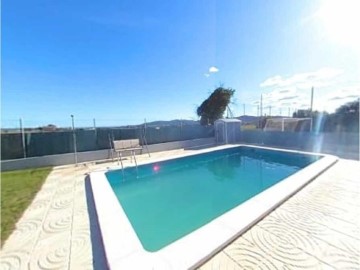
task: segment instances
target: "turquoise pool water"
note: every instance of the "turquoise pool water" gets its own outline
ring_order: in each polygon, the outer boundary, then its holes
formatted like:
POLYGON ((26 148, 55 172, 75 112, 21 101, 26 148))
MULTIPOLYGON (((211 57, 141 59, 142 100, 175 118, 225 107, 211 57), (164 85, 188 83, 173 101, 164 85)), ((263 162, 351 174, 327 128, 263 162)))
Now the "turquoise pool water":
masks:
POLYGON ((204 225, 257 194, 275 184, 318 159, 320 157, 245 147, 238 147, 187 157, 179 158, 162 162, 139 166, 137 170, 133 168, 124 169, 124 176, 121 170, 107 172, 106 176, 128 218, 145 249, 152 252, 160 249, 204 225))

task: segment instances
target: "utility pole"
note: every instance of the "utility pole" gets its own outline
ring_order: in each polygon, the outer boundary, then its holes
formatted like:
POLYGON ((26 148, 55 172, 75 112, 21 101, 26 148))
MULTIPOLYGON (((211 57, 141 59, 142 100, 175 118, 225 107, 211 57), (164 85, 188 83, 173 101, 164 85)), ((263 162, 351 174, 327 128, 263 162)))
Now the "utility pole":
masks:
POLYGON ((259 116, 259 105, 257 105, 257 116, 259 116))
POLYGON ((245 102, 243 105, 243 115, 245 115, 245 102))
MULTIPOLYGON (((142 140, 143 146, 144 144, 148 153, 149 158, 150 157, 150 153, 148 147, 146 136, 147 126, 146 118, 144 118, 144 126, 142 136, 142 140)), ((182 120, 181 122, 181 129, 182 127, 182 120)))
POLYGON ((271 110, 272 106, 270 104, 269 109, 269 116, 271 116, 271 110))
POLYGON ((290 106, 288 109, 288 117, 290 117, 290 106))
POLYGON ((261 93, 260 107, 260 117, 262 117, 263 113, 263 104, 262 106, 263 98, 261 93))

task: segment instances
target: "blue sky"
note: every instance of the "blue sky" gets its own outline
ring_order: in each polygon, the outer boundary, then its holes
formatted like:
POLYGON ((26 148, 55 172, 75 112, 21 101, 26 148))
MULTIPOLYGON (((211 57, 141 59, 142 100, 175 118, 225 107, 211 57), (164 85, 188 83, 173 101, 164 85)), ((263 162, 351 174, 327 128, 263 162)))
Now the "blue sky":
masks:
POLYGON ((264 112, 269 113, 268 106, 272 106, 272 113, 287 115, 288 111, 308 107, 311 86, 315 87, 315 108, 331 111, 340 104, 356 98, 360 91, 360 44, 356 28, 360 23, 357 14, 351 12, 359 6, 357 0, 333 1, 301 1, 281 0, 273 1, 239 0, 217 1, 210 0, 146 1, 125 0, 87 1, 80 0, 47 1, 4 0, 2 4, 2 76, 1 109, 3 126, 16 125, 19 117, 23 118, 25 126, 52 124, 62 126, 71 125, 70 115, 74 114, 78 125, 91 125, 94 117, 98 125, 139 123, 144 120, 197 119, 195 109, 219 84, 236 89, 235 102, 231 107, 235 115, 243 115, 243 103, 247 114, 257 115, 257 105, 262 92, 264 100, 264 112))

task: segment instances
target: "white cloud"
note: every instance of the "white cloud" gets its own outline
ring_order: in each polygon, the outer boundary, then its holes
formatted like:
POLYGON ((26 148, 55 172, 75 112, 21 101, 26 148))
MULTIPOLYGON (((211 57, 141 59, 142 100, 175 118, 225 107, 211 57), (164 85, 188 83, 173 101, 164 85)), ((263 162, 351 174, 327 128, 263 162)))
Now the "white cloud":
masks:
POLYGON ((284 90, 279 90, 279 93, 286 93, 291 91, 287 89, 286 89, 284 90))
MULTIPOLYGON (((263 97, 262 103, 263 107, 263 113, 269 114, 268 108, 271 106, 273 114, 277 114, 278 110, 280 111, 282 108, 283 115, 288 115, 289 110, 293 111, 299 109, 306 109, 310 108, 310 99, 311 93, 310 88, 306 91, 297 89, 295 86, 290 88, 283 88, 275 89, 269 92, 262 95, 263 97)), ((252 104, 257 105, 261 102, 258 100, 252 104)))
POLYGON ((205 73, 204 75, 205 77, 209 77, 211 75, 209 73, 205 73))
MULTIPOLYGON (((262 104, 264 113, 268 113, 267 109, 270 105, 275 111, 280 108, 293 110, 302 109, 309 109, 311 105, 311 93, 310 89, 306 90, 300 90, 296 88, 292 88, 288 89, 276 89, 263 95, 263 100, 262 104)), ((327 88, 323 89, 315 88, 314 95, 313 110, 326 111, 330 113, 335 111, 335 109, 348 102, 355 100, 360 97, 360 83, 343 88, 339 88, 335 85, 336 89, 332 88, 332 89, 327 88)), ((253 105, 259 105, 261 100, 253 101, 253 105)))
POLYGON ((323 68, 316 71, 310 72, 298 73, 288 77, 279 75, 271 77, 263 81, 260 85, 263 89, 263 107, 271 106, 273 108, 289 108, 293 110, 310 108, 311 104, 311 88, 314 87, 315 91, 314 90, 313 110, 325 110, 332 113, 336 108, 345 103, 354 100, 360 96, 360 84, 358 83, 352 85, 344 88, 344 83, 347 84, 344 80, 345 76, 339 76, 344 73, 343 70, 332 68, 323 68))
POLYGON ((312 86, 317 87, 322 87, 327 86, 331 84, 331 80, 337 77, 343 73, 343 70, 331 68, 323 68, 313 72, 301 73, 295 74, 289 77, 283 77, 279 75, 274 76, 267 79, 259 85, 262 87, 269 87, 273 88, 284 87, 295 87, 298 89, 308 89, 312 87, 312 86))
POLYGON ((259 87, 266 87, 277 86, 281 85, 283 80, 281 76, 279 75, 275 75, 277 76, 271 77, 267 79, 259 85, 261 86, 259 87))
POLYGON ((213 66, 212 65, 209 69, 209 73, 215 73, 219 72, 219 69, 217 67, 213 66))
POLYGON ((280 101, 287 100, 291 100, 299 97, 296 95, 292 95, 294 96, 287 96, 279 98, 277 99, 280 101))
POLYGON ((297 100, 302 99, 302 95, 300 93, 299 94, 295 88, 290 88, 288 89, 276 89, 268 93, 264 94, 263 95, 263 104, 265 104, 265 106, 277 106, 281 103, 288 102, 294 102, 294 100, 297 100))
POLYGON ((316 98, 315 109, 320 110, 324 110, 328 112, 334 112, 337 108, 346 103, 352 101, 356 100, 360 95, 360 84, 355 84, 350 86, 334 89, 331 91, 327 91, 317 99, 316 98))
POLYGON ((356 85, 350 87, 344 88, 340 90, 329 93, 325 99, 330 102, 332 101, 341 100, 343 103, 343 100, 352 100, 360 97, 360 85, 356 85))

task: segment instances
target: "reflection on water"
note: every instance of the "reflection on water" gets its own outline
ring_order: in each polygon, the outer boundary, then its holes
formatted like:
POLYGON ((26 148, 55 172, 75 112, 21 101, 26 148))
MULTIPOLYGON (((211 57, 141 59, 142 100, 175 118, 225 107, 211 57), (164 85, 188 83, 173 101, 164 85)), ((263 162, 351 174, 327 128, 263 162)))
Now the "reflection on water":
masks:
POLYGON ((221 158, 212 160, 208 162, 206 166, 209 171, 212 172, 215 177, 216 180, 222 181, 226 179, 233 179, 236 173, 236 168, 241 167, 242 163, 243 156, 238 154, 232 154, 221 158))

